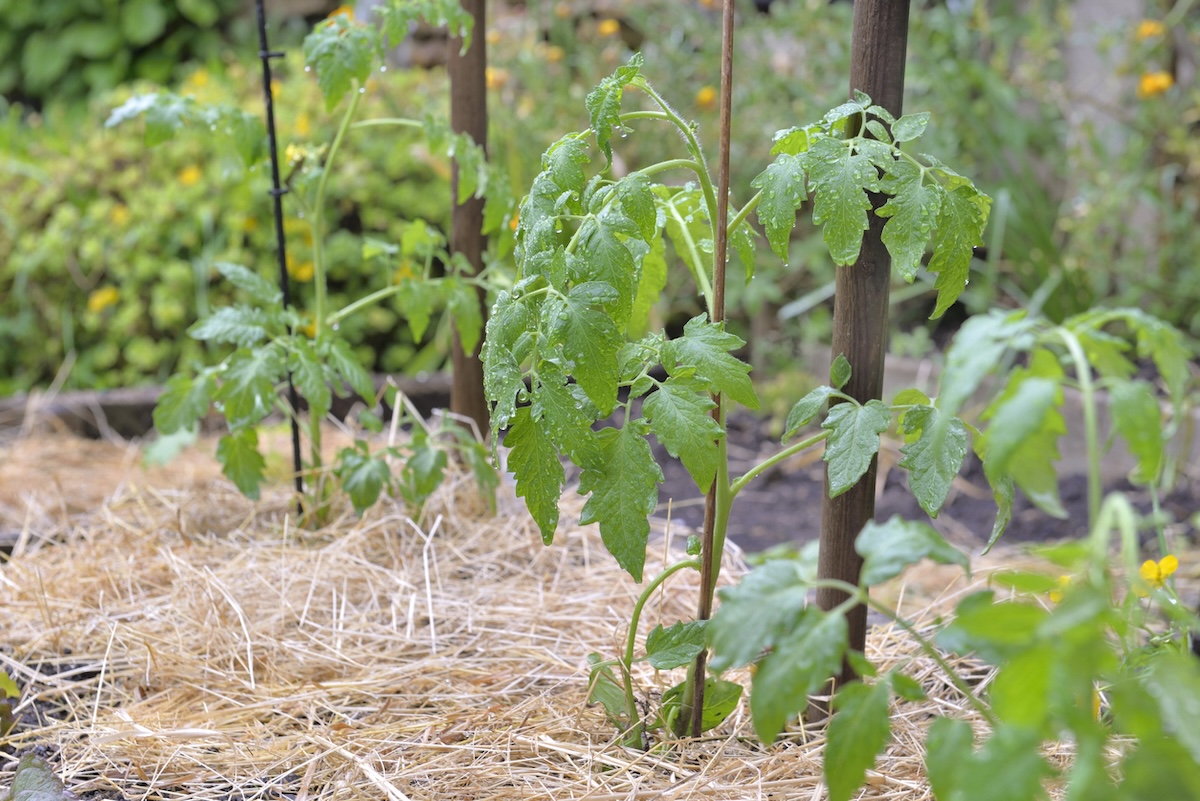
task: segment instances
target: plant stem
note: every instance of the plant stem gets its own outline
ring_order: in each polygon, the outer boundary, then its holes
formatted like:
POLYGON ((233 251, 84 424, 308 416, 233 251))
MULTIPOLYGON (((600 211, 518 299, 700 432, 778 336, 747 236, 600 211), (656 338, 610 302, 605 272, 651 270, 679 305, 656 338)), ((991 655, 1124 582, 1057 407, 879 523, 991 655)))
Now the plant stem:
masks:
POLYGON ((754 466, 744 474, 734 481, 730 487, 731 494, 735 496, 752 480, 775 465, 785 461, 794 455, 828 438, 830 431, 825 431, 794 444, 754 466))
POLYGON ((316 190, 312 219, 310 226, 313 240, 314 288, 315 293, 314 308, 314 317, 315 329, 318 336, 324 333, 326 325, 325 310, 327 289, 326 284, 326 268, 324 256, 325 200, 327 183, 338 151, 360 102, 362 92, 351 90, 351 99, 328 152, 316 190))
POLYGON ((423 130, 425 126, 421 121, 405 118, 374 118, 372 119, 364 120, 353 123, 350 127, 355 128, 359 128, 375 126, 391 126, 415 128, 423 130))
POLYGON ((370 305, 383 300, 392 295, 396 294, 403 288, 403 284, 395 284, 375 291, 328 315, 326 322, 330 326, 335 325, 343 319, 370 305))
POLYGON ((1088 465, 1088 522, 1089 528, 1096 522, 1101 506, 1103 491, 1100 470, 1101 457, 1096 410, 1095 390, 1092 379, 1091 368, 1078 338, 1064 327, 1058 327, 1056 331, 1065 344, 1074 362, 1082 400, 1088 465))
POLYGON ((741 208, 729 222, 729 231, 734 231, 744 222, 749 215, 757 206, 761 200, 763 195, 761 189, 741 208))

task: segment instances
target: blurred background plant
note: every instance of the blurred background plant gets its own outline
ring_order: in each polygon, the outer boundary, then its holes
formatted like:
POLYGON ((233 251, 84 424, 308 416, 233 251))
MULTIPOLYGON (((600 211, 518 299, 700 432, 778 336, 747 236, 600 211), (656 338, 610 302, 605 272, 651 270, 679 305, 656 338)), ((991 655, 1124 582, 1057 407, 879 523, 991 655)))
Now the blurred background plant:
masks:
MULTIPOLYGON (((907 106, 932 110, 928 149, 959 165, 996 199, 987 248, 957 309, 931 323, 932 281, 896 286, 892 319, 896 349, 920 357, 943 343, 966 314, 994 306, 1030 307, 1058 320, 1100 301, 1140 306, 1194 334, 1200 333, 1200 225, 1200 89, 1195 81, 1200 22, 1193 0, 1130 2, 1130 15, 1093 22, 1086 3, 1061 0, 959 0, 913 4, 907 106), (1085 37, 1107 71, 1097 79, 1114 88, 1103 99, 1079 90, 1072 46, 1085 37), (1078 114, 1088 105, 1103 105, 1104 116, 1078 114)), ((263 265, 272 258, 266 178, 220 150, 219 138, 188 137, 148 152, 139 142, 101 127, 108 110, 148 87, 144 82, 83 96, 111 84, 86 81, 83 60, 69 60, 52 94, 9 88, 0 102, 0 394, 48 385, 67 362, 66 387, 98 387, 160 382, 184 360, 217 358, 179 333, 223 298, 212 265, 216 260, 263 265)), ((513 187, 530 184, 553 132, 586 127, 583 96, 589 86, 640 47, 656 88, 700 127, 702 142, 715 143, 719 3, 711 0, 529 0, 492 4, 488 28, 491 150, 513 187)), ((772 132, 818 112, 844 93, 852 4, 825 0, 775 0, 765 14, 747 0, 740 5, 732 187, 741 199, 768 158, 772 132)), ((398 242, 405 220, 421 219, 446 230, 449 168, 412 131, 352 132, 331 191, 330 302, 345 302, 378 285, 380 265, 361 260, 364 236, 398 242)), ((752 362, 774 375, 795 368, 801 346, 828 336, 834 267, 801 222, 786 264, 762 250, 752 282, 730 288, 731 327, 750 342, 752 362)), ((225 0, 211 0, 223 13, 204 27, 164 1, 165 38, 211 37, 217 45, 145 44, 170 70, 138 71, 137 48, 123 44, 110 62, 132 59, 118 79, 150 77, 182 94, 262 112, 248 19, 225 0)), ((417 347, 395 309, 383 304, 343 331, 365 364, 379 371, 416 373, 443 365, 447 340, 443 335, 417 347)), ((365 96, 362 118, 443 113, 445 69, 393 64, 365 96)), ((276 106, 285 148, 330 140, 334 121, 324 114, 315 82, 295 58, 283 67, 276 106)), ((62 6, 79 6, 73 19, 90 19, 124 4, 78 0, 20 10, 22 44, 39 31, 66 31, 62 6)), ((655 324, 680 327, 701 305, 680 280, 655 312, 655 324)), ((613 169, 624 172, 660 159, 670 143, 632 136, 613 169)), ((303 290, 308 262, 303 220, 288 221, 292 276, 303 290)), ((272 26, 283 44, 297 41, 314 17, 297 15, 272 26)), ((313 1, 307 11, 321 18, 338 4, 313 1)))

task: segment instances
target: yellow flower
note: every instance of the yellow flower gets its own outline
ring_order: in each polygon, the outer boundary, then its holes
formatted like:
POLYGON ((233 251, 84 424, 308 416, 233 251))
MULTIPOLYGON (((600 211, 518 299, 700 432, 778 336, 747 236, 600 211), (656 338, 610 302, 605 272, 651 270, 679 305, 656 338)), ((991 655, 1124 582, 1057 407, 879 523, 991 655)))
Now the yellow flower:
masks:
POLYGON ((393 282, 399 284, 416 277, 409 259, 403 259, 393 275, 393 282))
POLYGON ((1144 19, 1138 25, 1135 31, 1136 38, 1141 41, 1162 36, 1166 31, 1165 25, 1161 21, 1149 19, 1144 19))
POLYGON ((508 72, 501 68, 487 67, 485 74, 485 79, 487 88, 493 90, 498 89, 506 85, 508 81, 508 72))
POLYGON ((245 217, 241 224, 241 230, 247 234, 251 234, 257 231, 259 227, 259 221, 253 217, 245 217))
POLYGON ((547 63, 559 63, 565 58, 565 51, 562 47, 555 45, 549 45, 544 48, 543 56, 547 63))
MULTIPOLYGON (((1158 561, 1150 560, 1145 561, 1139 570, 1139 577, 1154 590, 1164 587, 1166 580, 1178 569, 1178 559, 1173 555, 1168 554, 1158 561)), ((1144 596, 1148 594, 1143 590, 1136 590, 1139 595, 1144 596)))
POLYGON ((1049 599, 1056 604, 1060 603, 1064 596, 1065 591, 1072 582, 1072 577, 1068 575, 1060 575, 1057 580, 1058 584, 1058 588, 1049 592, 1049 599))
POLYGON ((510 219, 509 224, 510 230, 514 232, 518 229, 519 225, 519 212, 514 212, 510 219))
POLYGON ((185 81, 184 86, 185 91, 192 89, 201 89, 207 86, 210 81, 209 73, 205 69, 201 67, 190 74, 185 81))
POLYGON ((282 88, 282 82, 278 79, 272 79, 270 85, 271 93, 273 97, 277 97, 280 95, 282 88))
POLYGON ((1144 74, 1140 77, 1137 89, 1137 97, 1142 98, 1147 98, 1164 94, 1175 83, 1172 75, 1162 70, 1144 74))
POLYGON ((695 101, 698 107, 703 110, 709 110, 715 107, 718 96, 717 90, 713 86, 706 85, 696 92, 695 101))
POLYGON ((313 279, 315 267, 311 261, 300 262, 296 263, 289 254, 286 261, 287 272, 293 279, 301 283, 310 281, 313 279))
POLYGON ((190 187, 200 182, 203 176, 203 173, 199 166, 192 164, 182 169, 177 176, 178 181, 185 187, 190 187))
POLYGON ((354 20, 353 5, 341 5, 328 15, 327 19, 331 19, 340 15, 344 15, 351 20, 354 20))
POLYGON ((598 35, 607 37, 617 35, 621 29, 621 25, 617 19, 607 18, 600 21, 597 28, 598 35))
POLYGON ((303 161, 305 157, 305 152, 303 147, 294 143, 290 143, 285 149, 285 161, 290 165, 296 165, 303 161))
POLYGON ((128 207, 122 203, 117 203, 109 210, 109 220, 112 225, 116 227, 124 227, 130 220, 132 215, 128 207))
POLYGON ((488 31, 485 39, 488 44, 493 45, 500 43, 503 37, 500 31, 494 29, 488 31))
POLYGON ((301 113, 296 117, 294 129, 297 136, 305 138, 309 136, 311 132, 311 121, 309 117, 306 113, 301 113))
POLYGON ((87 307, 88 311, 97 314, 102 312, 109 307, 118 303, 120 298, 118 290, 110 285, 91 291, 87 301, 87 307))

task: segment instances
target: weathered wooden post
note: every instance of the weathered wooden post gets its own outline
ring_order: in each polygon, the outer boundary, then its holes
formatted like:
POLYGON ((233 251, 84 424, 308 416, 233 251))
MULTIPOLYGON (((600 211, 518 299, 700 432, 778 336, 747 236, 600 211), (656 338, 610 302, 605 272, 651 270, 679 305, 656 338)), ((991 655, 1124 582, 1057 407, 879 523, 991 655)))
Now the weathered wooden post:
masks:
MULTIPOLYGON (((887 334, 891 259, 880 238, 885 220, 872 214, 857 263, 837 269, 832 348, 833 357, 843 353, 852 367, 852 376, 844 391, 862 403, 881 398, 887 334)), ((910 0, 856 0, 854 7, 850 77, 850 91, 862 91, 897 117, 901 116, 910 0)), ((874 518, 877 465, 875 458, 859 483, 837 498, 829 499, 828 470, 826 474, 820 542, 819 577, 857 584, 862 562, 854 548, 855 539, 865 524, 874 518)), ((860 605, 848 614, 850 649, 862 651, 866 641, 866 608, 860 605)), ((824 588, 817 591, 817 604, 824 610, 832 609, 847 598, 843 592, 824 588)), ((848 664, 844 664, 838 685, 857 678, 848 664)), ((874 207, 878 208, 886 198, 873 196, 874 207)), ((851 119, 846 127, 857 131, 857 124, 851 119)))
MULTIPOLYGON (((463 9, 475 18, 470 47, 462 53, 462 39, 455 37, 449 41, 448 67, 451 97, 450 113, 453 132, 467 134, 486 151, 488 122, 486 88, 486 0, 462 0, 463 9)), ((485 435, 490 429, 489 409, 484 395, 483 372, 479 343, 470 354, 464 350, 459 335, 455 329, 452 344, 452 368, 451 411, 475 421, 480 433, 485 435)), ((482 198, 471 198, 462 204, 454 203, 451 219, 451 248, 453 252, 462 254, 477 273, 483 268, 483 254, 486 249, 486 237, 482 234, 484 202, 482 198)), ((452 197, 457 198, 460 167, 456 160, 453 168, 452 197)), ((478 290, 478 300, 482 313, 486 315, 485 297, 482 290, 478 290)))

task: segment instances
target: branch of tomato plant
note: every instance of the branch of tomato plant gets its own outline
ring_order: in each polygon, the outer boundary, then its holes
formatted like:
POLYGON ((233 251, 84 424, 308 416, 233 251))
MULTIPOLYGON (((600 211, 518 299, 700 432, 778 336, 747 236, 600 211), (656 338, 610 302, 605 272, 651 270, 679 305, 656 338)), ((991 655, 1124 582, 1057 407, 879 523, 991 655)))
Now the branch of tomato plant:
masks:
POLYGON ((1100 512, 1103 490, 1100 469, 1101 452, 1099 442, 1095 392, 1091 372, 1091 368, 1081 344, 1075 334, 1060 325, 1055 331, 1065 344, 1074 364, 1082 400, 1086 444, 1088 455, 1088 524, 1094 526, 1100 512))

